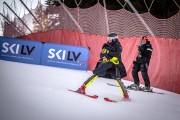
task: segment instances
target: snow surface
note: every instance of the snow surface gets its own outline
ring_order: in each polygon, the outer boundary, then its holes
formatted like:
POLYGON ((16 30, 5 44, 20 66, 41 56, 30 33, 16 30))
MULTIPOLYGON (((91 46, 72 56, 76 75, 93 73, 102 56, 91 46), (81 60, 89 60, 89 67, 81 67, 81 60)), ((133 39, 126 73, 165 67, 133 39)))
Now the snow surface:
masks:
MULTIPOLYGON (((90 98, 84 96, 79 94, 68 91, 67 89, 71 89, 74 90, 78 89, 81 85, 88 77, 92 75, 92 71, 83 71, 52 67, 20 63, 0 60, 0 120, 180 120, 180 95, 178 94, 155 88, 154 87, 154 91, 166 93, 162 95, 142 92, 138 91, 130 91, 129 94, 132 100, 131 102, 126 102, 110 103, 103 100, 104 97, 108 97, 117 100, 121 100, 122 96, 120 91, 118 87, 108 86, 107 83, 117 84, 114 80, 102 78, 99 78, 95 81, 88 87, 86 92, 91 95, 95 94, 99 96, 97 100, 90 98)), ((123 80, 124 84, 128 85, 132 83, 129 81, 123 80)))

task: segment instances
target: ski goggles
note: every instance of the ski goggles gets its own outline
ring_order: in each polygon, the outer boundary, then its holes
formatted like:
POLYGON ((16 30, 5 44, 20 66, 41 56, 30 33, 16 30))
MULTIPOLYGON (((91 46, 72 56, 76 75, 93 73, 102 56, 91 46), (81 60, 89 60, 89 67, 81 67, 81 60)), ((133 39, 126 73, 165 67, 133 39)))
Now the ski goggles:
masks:
POLYGON ((107 37, 108 42, 110 40, 118 39, 118 36, 114 36, 116 37, 107 37))

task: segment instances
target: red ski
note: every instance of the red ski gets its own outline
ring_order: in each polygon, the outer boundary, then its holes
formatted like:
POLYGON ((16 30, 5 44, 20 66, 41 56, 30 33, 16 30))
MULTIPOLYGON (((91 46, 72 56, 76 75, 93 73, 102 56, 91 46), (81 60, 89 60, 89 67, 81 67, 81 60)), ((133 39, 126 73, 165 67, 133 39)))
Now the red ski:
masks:
POLYGON ((131 99, 127 99, 117 100, 118 101, 107 98, 104 98, 105 101, 108 102, 115 102, 113 103, 124 101, 131 101, 131 99))
POLYGON ((91 98, 96 99, 99 97, 96 95, 91 95, 83 94, 73 90, 68 89, 69 91, 77 93, 91 98))
POLYGON ((117 102, 119 101, 112 100, 108 98, 104 98, 105 101, 108 102, 117 102))

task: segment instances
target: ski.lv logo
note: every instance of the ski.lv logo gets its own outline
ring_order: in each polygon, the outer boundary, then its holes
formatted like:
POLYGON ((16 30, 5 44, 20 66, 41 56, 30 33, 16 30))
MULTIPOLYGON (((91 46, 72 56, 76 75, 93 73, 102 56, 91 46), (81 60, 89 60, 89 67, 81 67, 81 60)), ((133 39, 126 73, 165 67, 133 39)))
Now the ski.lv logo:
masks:
POLYGON ((77 61, 81 54, 81 52, 75 53, 77 52, 72 51, 62 50, 57 50, 57 51, 54 49, 49 49, 48 53, 49 52, 48 58, 52 59, 55 58, 59 59, 60 60, 76 61, 77 61))
POLYGON ((35 48, 35 46, 22 45, 18 44, 11 44, 7 42, 6 42, 2 44, 2 52, 5 53, 17 54, 18 56, 18 54, 25 55, 31 55, 31 54, 35 48))

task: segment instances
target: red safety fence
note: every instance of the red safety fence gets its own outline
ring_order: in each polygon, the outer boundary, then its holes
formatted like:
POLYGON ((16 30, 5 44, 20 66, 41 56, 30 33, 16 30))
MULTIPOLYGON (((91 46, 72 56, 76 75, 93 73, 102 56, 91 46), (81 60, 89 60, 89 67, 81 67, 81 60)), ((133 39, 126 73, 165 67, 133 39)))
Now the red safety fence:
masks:
MULTIPOLYGON (((148 36, 148 38, 152 45, 153 49, 152 58, 150 62, 149 70, 148 71, 152 86, 174 92, 180 94, 180 39, 162 38, 158 37, 154 37, 148 36)), ((96 64, 96 63, 99 59, 99 53, 101 52, 101 48, 103 44, 103 43, 107 42, 106 36, 100 35, 93 35, 67 30, 52 30, 54 31, 50 31, 42 33, 34 33, 24 36, 19 37, 19 38, 44 42, 50 42, 55 43, 72 45, 88 47, 90 51, 89 61, 83 61, 81 62, 85 62, 89 65, 88 70, 93 70, 96 64)), ((119 37, 119 41, 121 42, 123 48, 122 57, 123 62, 125 65, 127 72, 128 76, 124 78, 128 80, 133 81, 133 79, 131 74, 132 68, 132 62, 134 61, 137 54, 137 45, 139 45, 140 41, 140 36, 136 36, 138 37, 132 37, 128 38, 123 37, 119 37)), ((139 73, 140 77, 141 83, 144 83, 142 78, 140 74, 139 73)))

